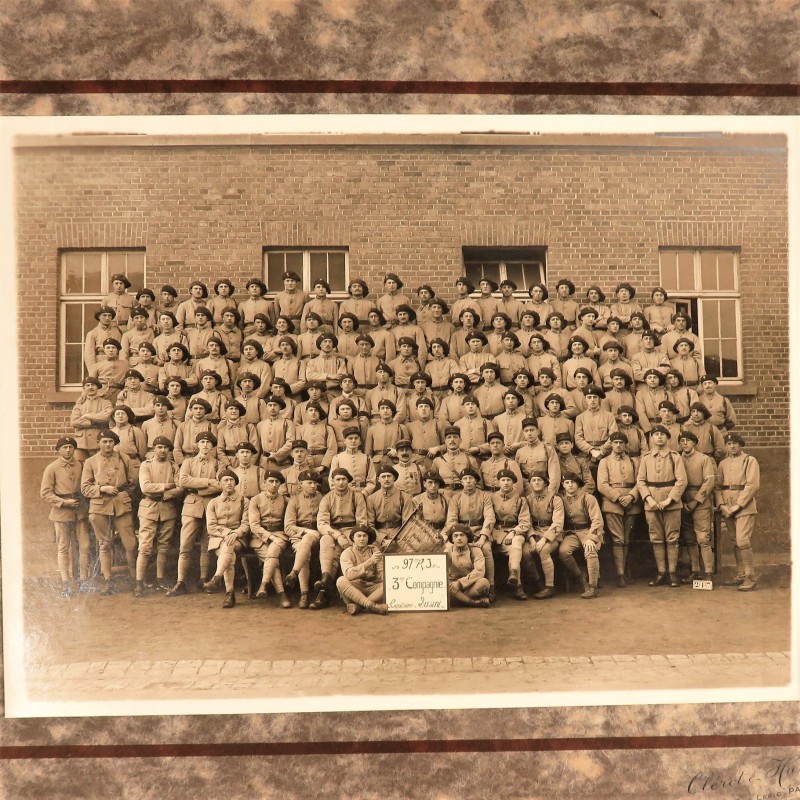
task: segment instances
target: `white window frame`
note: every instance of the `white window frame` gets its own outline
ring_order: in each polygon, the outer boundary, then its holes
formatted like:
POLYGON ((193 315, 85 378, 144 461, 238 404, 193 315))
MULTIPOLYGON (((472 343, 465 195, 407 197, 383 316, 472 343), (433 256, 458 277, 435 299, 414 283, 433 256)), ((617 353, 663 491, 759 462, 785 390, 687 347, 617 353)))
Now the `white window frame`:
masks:
MULTIPOLYGON (((546 285, 547 276, 546 247, 533 247, 503 248, 508 250, 507 257, 500 258, 498 262, 499 272, 499 278, 497 282, 500 283, 508 277, 506 262, 519 262, 540 264, 541 282, 546 285), (512 251, 522 252, 531 250, 542 250, 545 256, 543 260, 533 259, 522 259, 512 251)), ((462 259, 465 275, 467 264, 482 263, 495 263, 487 259, 467 259, 464 252, 466 249, 491 251, 499 248, 464 245, 462 249, 462 259)), ((530 299, 529 291, 523 288, 515 291, 512 296, 519 300, 530 299)), ((469 296, 476 298, 480 296, 480 292, 477 290, 469 296)), ((492 293, 496 297, 502 297, 501 291, 492 293)))
POLYGON ((328 297, 333 300, 341 300, 346 299, 350 296, 347 290, 350 280, 349 248, 342 246, 288 247, 275 247, 269 246, 263 248, 262 259, 262 269, 263 279, 270 289, 266 297, 273 298, 279 291, 283 291, 283 285, 277 286, 270 286, 268 279, 268 258, 269 254, 301 253, 303 257, 303 262, 301 274, 302 282, 302 289, 313 296, 313 287, 311 283, 311 254, 316 252, 339 253, 343 254, 345 259, 345 289, 341 291, 332 291, 328 297))
MULTIPOLYGON (((143 257, 143 284, 146 285, 147 271, 147 254, 144 248, 129 247, 131 248, 68 248, 60 250, 58 254, 59 264, 58 355, 58 391, 72 391, 81 389, 81 383, 66 383, 66 307, 70 305, 79 305, 85 308, 87 304, 94 302, 101 304, 104 298, 111 293, 111 271, 108 264, 108 254, 131 253, 140 253, 143 257), (66 293, 66 256, 76 253, 98 253, 101 257, 100 291, 96 293, 66 293)), ((86 374, 85 365, 82 366, 82 377, 86 374)))
POLYGON ((665 253, 693 253, 695 287, 702 287, 701 254, 709 252, 719 253, 724 252, 733 254, 734 282, 734 289, 685 289, 667 290, 671 301, 696 302, 698 313, 692 317, 697 327, 697 334, 702 344, 705 358, 705 341, 703 305, 704 301, 734 300, 736 311, 735 318, 738 373, 736 377, 719 375, 718 379, 721 385, 740 385, 744 383, 745 373, 743 361, 741 307, 741 296, 739 278, 740 249, 728 247, 661 247, 659 251, 659 275, 663 279, 661 256, 665 253))

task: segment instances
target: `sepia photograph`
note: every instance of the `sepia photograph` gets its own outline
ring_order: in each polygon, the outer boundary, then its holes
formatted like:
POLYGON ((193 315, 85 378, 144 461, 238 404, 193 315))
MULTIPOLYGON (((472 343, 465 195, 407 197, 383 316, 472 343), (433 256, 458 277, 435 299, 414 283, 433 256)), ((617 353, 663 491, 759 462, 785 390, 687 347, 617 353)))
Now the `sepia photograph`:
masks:
POLYGON ((790 357, 790 198, 796 203, 796 133, 787 119, 624 117, 297 118, 66 118, 4 126, 6 257, 15 269, 8 370, 17 380, 4 405, 3 610, 6 714, 16 717, 592 705, 797 699, 797 653, 793 640, 790 357))

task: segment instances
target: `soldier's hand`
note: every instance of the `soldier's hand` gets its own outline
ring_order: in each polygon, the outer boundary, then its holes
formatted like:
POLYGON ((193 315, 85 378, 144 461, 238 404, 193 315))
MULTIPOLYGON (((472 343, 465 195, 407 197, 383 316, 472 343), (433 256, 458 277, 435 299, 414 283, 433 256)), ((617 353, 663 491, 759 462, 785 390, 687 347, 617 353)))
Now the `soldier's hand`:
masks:
POLYGON ((224 540, 224 544, 229 547, 234 545, 236 541, 237 537, 233 532, 226 536, 224 540))
POLYGON ((512 544, 513 540, 513 535, 509 535, 503 540, 503 544, 509 546, 512 544))
POLYGON ((514 449, 510 446, 506 446, 503 451, 505 456, 509 457, 513 457, 515 453, 514 449))
POLYGON ((648 509, 655 510, 658 508, 658 504, 656 502, 653 497, 648 495, 645 500, 645 504, 648 509))
POLYGON ((587 540, 583 545, 585 555, 593 554, 597 552, 596 544, 591 540, 587 540))
POLYGON ((620 505, 626 508, 633 502, 633 498, 629 493, 620 497, 618 501, 620 505))
POLYGON ((71 508, 77 507, 79 505, 79 501, 76 499, 62 499, 62 507, 71 508))

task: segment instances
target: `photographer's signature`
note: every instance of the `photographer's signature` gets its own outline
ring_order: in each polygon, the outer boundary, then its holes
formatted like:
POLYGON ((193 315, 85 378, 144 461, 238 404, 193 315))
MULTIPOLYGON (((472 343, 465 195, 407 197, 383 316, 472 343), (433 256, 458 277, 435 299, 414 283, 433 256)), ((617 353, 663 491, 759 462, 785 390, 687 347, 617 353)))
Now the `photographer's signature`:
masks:
POLYGON ((687 792, 691 795, 699 795, 733 789, 746 786, 751 792, 755 791, 755 800, 768 800, 775 798, 787 797, 793 794, 800 800, 800 754, 788 757, 770 759, 762 770, 743 770, 731 773, 708 771, 698 772, 688 781, 687 792))

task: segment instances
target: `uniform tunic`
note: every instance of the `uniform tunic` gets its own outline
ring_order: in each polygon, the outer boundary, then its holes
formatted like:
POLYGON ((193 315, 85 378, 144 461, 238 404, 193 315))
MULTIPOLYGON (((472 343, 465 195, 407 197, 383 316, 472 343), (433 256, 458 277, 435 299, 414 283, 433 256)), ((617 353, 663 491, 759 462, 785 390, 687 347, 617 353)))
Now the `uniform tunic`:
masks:
POLYGON ((631 357, 630 361, 634 374, 635 381, 641 383, 644 379, 644 373, 648 370, 655 369, 665 375, 669 370, 671 365, 668 359, 663 353, 656 349, 648 351, 643 348, 636 353, 631 357))
POLYGON ((346 360, 335 351, 328 355, 320 354, 307 360, 305 365, 306 381, 324 381, 328 390, 338 390, 341 382, 341 377, 347 373, 347 367, 346 360))
POLYGON ((394 338, 391 332, 382 327, 375 328, 371 327, 364 331, 373 339, 374 343, 371 354, 384 363, 390 361, 396 357, 396 347, 394 338))
POLYGON ((516 497, 524 493, 524 479, 519 464, 515 459, 501 455, 497 456, 493 455, 480 464, 480 472, 484 490, 493 492, 499 490, 499 485, 497 477, 497 473, 502 470, 508 470, 514 473, 518 480, 512 485, 512 492, 516 497))
POLYGON ((366 498, 366 504, 368 523, 379 531, 379 541, 384 539, 393 530, 397 530, 414 508, 412 496, 394 486, 388 494, 384 489, 380 488, 366 498))
POLYGON ((434 418, 430 418, 426 423, 419 419, 409 423, 406 427, 412 442, 412 448, 416 456, 426 457, 428 449, 437 448, 442 444, 442 435, 441 437, 442 424, 434 418))
POLYGON ((49 520, 58 523, 72 523, 78 520, 84 520, 88 519, 87 504, 81 493, 81 484, 82 464, 74 458, 69 461, 59 458, 46 466, 42 478, 40 488, 40 497, 50 505, 49 520), (69 499, 79 501, 78 507, 64 507, 64 501, 69 499))
POLYGON ((305 423, 296 427, 296 437, 307 442, 309 449, 309 462, 312 466, 326 468, 330 466, 333 457, 337 451, 336 439, 333 430, 321 421, 316 423, 305 423))
POLYGON ((297 394, 305 387, 307 379, 306 362, 294 356, 287 357, 283 355, 272 363, 272 372, 275 378, 280 378, 286 381, 289 385, 289 391, 293 394, 297 394))
POLYGON ((177 320, 178 327, 182 329, 191 329, 196 327, 196 321, 195 323, 197 308, 206 308, 206 299, 202 298, 196 301, 192 297, 179 304, 174 312, 177 320))
POLYGON ((501 492, 497 492, 491 495, 491 500, 496 520, 493 536, 495 544, 501 545, 509 535, 525 536, 531 528, 530 510, 526 500, 513 492, 505 495, 501 492))
POLYGON ((413 498, 415 505, 421 509, 421 517, 435 530, 441 532, 445 525, 447 517, 448 504, 446 498, 439 492, 435 497, 431 497, 426 491, 417 495, 413 498))
POLYGON ((486 445, 488 434, 494 431, 495 427, 494 423, 483 418, 479 413, 472 417, 467 416, 463 416, 454 424, 461 432, 461 447, 466 450, 476 447, 480 448, 486 445))
POLYGON ((341 302, 340 307, 340 315, 346 313, 351 313, 355 315, 359 322, 359 330, 369 328, 369 323, 368 316, 371 309, 375 307, 373 301, 363 298, 355 298, 351 297, 341 302))
POLYGON ((512 412, 506 411, 498 415, 493 421, 496 430, 503 434, 505 447, 510 449, 516 452, 525 442, 522 429, 522 423, 526 415, 521 408, 512 412))
POLYGON ((503 401, 507 388, 499 383, 489 384, 485 383, 475 388, 472 395, 477 399, 481 413, 486 419, 492 419, 496 416, 504 412, 505 406, 503 401))
POLYGON ((201 326, 196 326, 187 329, 186 334, 187 347, 188 347, 190 354, 193 359, 201 358, 207 355, 207 343, 214 335, 214 331, 210 324, 204 324, 201 326))
POLYGON ((209 502, 206 510, 209 541, 208 546, 209 551, 218 549, 228 535, 233 534, 239 541, 232 546, 244 545, 249 534, 248 509, 248 500, 236 491, 229 495, 223 493, 209 502))
POLYGON ((262 560, 266 557, 267 546, 273 537, 280 543, 285 542, 286 538, 284 520, 288 503, 287 498, 281 494, 271 496, 265 492, 261 492, 250 499, 248 507, 248 520, 250 531, 249 546, 255 550, 262 560))
POLYGON ((266 404, 256 393, 251 393, 247 395, 240 393, 234 397, 234 400, 242 405, 245 409, 245 413, 242 419, 246 422, 250 424, 256 425, 268 416, 266 404))
POLYGON ((556 378, 553 385, 557 388, 562 387, 562 372, 561 365, 557 357, 549 351, 544 351, 539 354, 531 353, 527 358, 526 363, 526 367, 534 376, 538 376, 540 370, 543 368, 551 369, 555 374, 556 378))
POLYGON ((556 441, 556 436, 560 433, 568 433, 574 441, 574 423, 560 412, 555 417, 548 412, 548 414, 538 419, 541 440, 547 444, 555 447, 556 441))
POLYGON ((448 577, 450 584, 457 584, 458 590, 467 590, 485 577, 485 558, 480 547, 469 545, 459 549, 449 542, 444 548, 447 555, 448 577))
POLYGON ((181 466, 185 459, 197 455, 198 451, 196 437, 199 433, 204 432, 212 433, 216 438, 217 426, 205 418, 199 423, 189 419, 179 424, 175 435, 174 448, 174 456, 176 464, 181 466))
POLYGON ((599 462, 597 476, 597 487, 602 497, 602 511, 610 514, 623 515, 639 514, 642 510, 642 505, 636 485, 637 465, 632 458, 627 455, 618 455, 611 453, 599 462), (629 494, 633 496, 634 501, 626 508, 618 502, 619 498, 629 494))
POLYGON ((418 358, 400 356, 387 363, 395 373, 394 382, 397 387, 403 389, 409 389, 411 385, 411 376, 422 371, 422 363, 418 358))
POLYGON ((442 455, 434 459, 434 468, 443 479, 447 488, 451 489, 455 488, 460 489, 461 485, 460 472, 468 466, 478 470, 477 461, 462 449, 455 451, 446 450, 442 455))
POLYGON ((713 394, 709 395, 704 393, 699 395, 699 401, 704 404, 711 413, 710 422, 721 430, 728 429, 733 429, 736 425, 736 415, 729 399, 715 391, 713 394))
POLYGON ((103 342, 108 338, 115 338, 120 344, 123 335, 121 329, 113 322, 107 328, 99 325, 89 331, 87 334, 84 346, 84 362, 88 372, 98 363, 96 362, 104 357, 103 342))
POLYGON ((561 537, 565 525, 564 512, 563 498, 557 494, 545 490, 538 494, 532 492, 527 495, 527 499, 531 521, 531 535, 535 541, 543 537, 549 542, 557 542, 561 537))
POLYGON ((188 346, 187 340, 185 334, 180 330, 174 329, 168 333, 162 333, 155 337, 153 341, 153 345, 156 350, 156 357, 161 364, 165 364, 169 359, 169 350, 172 345, 176 343, 182 344, 188 346))
POLYGON ((114 309, 116 313, 114 320, 115 324, 124 329, 128 324, 130 318, 130 314, 135 302, 135 297, 124 291, 121 293, 114 292, 107 294, 103 301, 103 305, 114 309))
POLYGON ((216 327, 222 325, 222 312, 227 308, 231 308, 238 309, 238 302, 231 296, 221 296, 217 294, 206 300, 206 306, 213 314, 213 322, 216 327))
POLYGON ((123 335, 120 341, 122 346, 121 353, 129 362, 132 366, 136 366, 139 361, 139 349, 142 343, 152 343, 154 340, 154 333, 152 328, 146 326, 144 329, 140 330, 136 328, 128 329, 123 335))
POLYGON ((238 375, 248 372, 258 377, 260 381, 260 386, 255 392, 259 398, 263 398, 269 393, 273 378, 273 373, 276 377, 280 377, 275 370, 275 366, 271 366, 261 359, 257 358, 251 361, 247 359, 243 356, 238 367, 238 375))
POLYGON ((583 481, 583 485, 578 493, 593 493, 597 487, 589 465, 589 459, 582 454, 577 455, 573 453, 569 453, 565 455, 558 452, 558 457, 561 475, 567 472, 571 472, 575 474, 580 475, 583 481))
POLYGON ((644 432, 650 431, 653 425, 660 421, 658 410, 658 404, 667 398, 666 390, 662 387, 658 387, 653 390, 646 386, 641 386, 636 393, 636 404, 635 409, 639 417, 639 424, 644 432))
POLYGON ((611 448, 608 438, 617 428, 616 419, 612 413, 602 410, 592 411, 587 409, 575 419, 575 444, 580 451, 589 456, 594 448, 602 451, 603 455, 609 455, 611 448))
POLYGON ((375 466, 371 459, 363 452, 345 450, 334 456, 331 463, 330 474, 339 468, 345 468, 353 477, 353 481, 349 484, 352 488, 361 490, 365 489, 367 494, 373 493, 377 484, 375 472, 375 466))
POLYGON ((285 524, 285 536, 290 539, 297 540, 309 533, 318 541, 318 527, 319 511, 324 497, 319 492, 309 497, 302 493, 292 496, 288 499, 284 518, 285 524))
POLYGON ((383 400, 389 400, 396 406, 396 412, 394 416, 394 422, 404 422, 407 417, 407 413, 405 403, 405 393, 393 384, 390 383, 386 384, 379 384, 367 392, 365 398, 372 422, 379 420, 379 403, 383 400))
POLYGON ((265 314, 270 319, 274 319, 274 307, 272 302, 264 297, 253 298, 248 296, 246 300, 241 301, 238 309, 241 315, 245 334, 248 335, 253 329, 256 314, 265 314))
POLYGON ((374 355, 367 356, 357 355, 349 360, 349 370, 353 375, 358 383, 358 387, 357 391, 363 396, 367 390, 374 388, 377 383, 377 377, 376 370, 380 363, 379 359, 374 355))
POLYGON ((217 324, 214 328, 215 335, 222 340, 225 345, 227 352, 227 358, 235 363, 240 361, 241 355, 241 348, 243 341, 243 332, 236 326, 229 328, 223 324, 221 325, 217 324))
POLYGON ((456 422, 464 416, 463 401, 465 394, 464 392, 458 394, 451 392, 442 398, 439 408, 440 419, 449 426, 455 425, 456 422))
POLYGON ((390 450, 394 449, 397 441, 408 438, 408 432, 405 425, 393 421, 387 422, 379 420, 372 423, 367 432, 364 448, 365 453, 377 464, 386 458, 390 450))
POLYGON ((383 558, 374 564, 368 566, 364 565, 376 553, 380 553, 380 549, 374 544, 363 549, 359 549, 349 545, 342 553, 340 561, 343 577, 359 591, 363 594, 368 596, 375 590, 383 585, 383 558))
POLYGON ((272 319, 273 325, 277 316, 285 316, 294 321, 297 326, 301 318, 303 309, 310 298, 307 293, 296 288, 295 291, 291 292, 285 290, 276 293, 273 299, 272 319))
POLYGON ((417 463, 412 461, 405 463, 400 461, 394 465, 398 475, 396 485, 403 491, 412 496, 416 495, 422 492, 422 473, 417 463))
POLYGON ((237 465, 231 468, 239 478, 239 482, 237 486, 237 492, 248 501, 262 491, 263 491, 265 478, 265 471, 254 463, 247 467, 237 465))
POLYGON ((443 317, 438 323, 432 319, 419 323, 428 344, 435 338, 439 338, 449 344, 450 339, 455 329, 452 323, 443 317))
POLYGON ((82 401, 78 401, 73 408, 70 417, 70 425, 75 429, 75 438, 79 449, 83 450, 94 451, 100 447, 98 439, 100 432, 108 427, 108 423, 112 415, 113 407, 110 401, 104 397, 96 396, 92 398, 86 398, 82 401))
POLYGON ((345 547, 349 546, 348 533, 355 525, 363 526, 367 525, 368 515, 366 501, 362 493, 348 488, 341 494, 335 490, 328 493, 321 499, 318 508, 317 521, 320 534, 331 536, 339 545, 345 547))
POLYGON ((169 381, 174 378, 179 378, 186 382, 188 388, 195 388, 198 384, 198 378, 193 366, 185 362, 178 362, 168 361, 159 369, 158 378, 158 384, 161 391, 165 393, 169 381))
POLYGON ((553 386, 549 387, 540 387, 536 388, 535 401, 536 416, 543 417, 548 413, 545 402, 546 398, 551 394, 557 394, 564 400, 565 408, 561 413, 569 419, 574 420, 580 412, 571 393, 565 389, 553 386))
POLYGON ((259 439, 256 433, 255 427, 239 419, 236 423, 232 423, 224 418, 219 424, 217 430, 218 445, 217 452, 221 468, 227 467, 235 458, 240 443, 248 442, 259 450, 259 439))
POLYGON ((480 536, 486 536, 488 540, 492 540, 492 530, 495 525, 496 519, 492 501, 492 493, 486 492, 480 489, 476 489, 469 494, 463 490, 454 493, 448 504, 448 515, 445 528, 448 532, 457 524, 464 524, 469 526, 476 538, 480 536))
POLYGON ((326 332, 333 332, 336 330, 338 321, 338 307, 335 302, 326 298, 322 300, 313 298, 304 305, 301 317, 301 328, 306 331, 306 318, 309 313, 314 312, 318 314, 322 319, 322 323, 319 328, 319 333, 326 332))
POLYGON ((448 390, 448 382, 451 375, 459 371, 459 367, 456 361, 449 357, 443 356, 439 358, 432 357, 425 363, 425 372, 431 377, 432 383, 432 390, 440 393, 448 390))
POLYGON ((669 498, 670 504, 666 510, 680 510, 682 497, 687 485, 686 471, 682 458, 669 449, 659 450, 651 449, 649 453, 643 455, 640 461, 637 476, 637 487, 644 501, 650 495, 656 503, 660 503, 669 498))
MULTIPOLYGON (((211 405, 211 411, 206 413, 206 419, 218 424, 224 415, 225 408, 227 407, 227 397, 222 393, 213 388, 211 391, 203 390, 196 393, 192 399, 204 399, 211 405)), ((191 417, 191 406, 187 406, 186 421, 191 417)))
POLYGON ((642 430, 636 423, 629 426, 618 422, 617 425, 617 431, 625 434, 628 441, 628 455, 632 458, 638 458, 641 454, 649 451, 649 446, 647 438, 642 430))
POLYGON ((555 448, 541 441, 537 441, 534 445, 526 444, 515 453, 515 457, 526 480, 526 490, 530 476, 535 472, 544 472, 548 477, 547 483, 549 491, 556 493, 560 486, 562 472, 558 453, 555 448))

